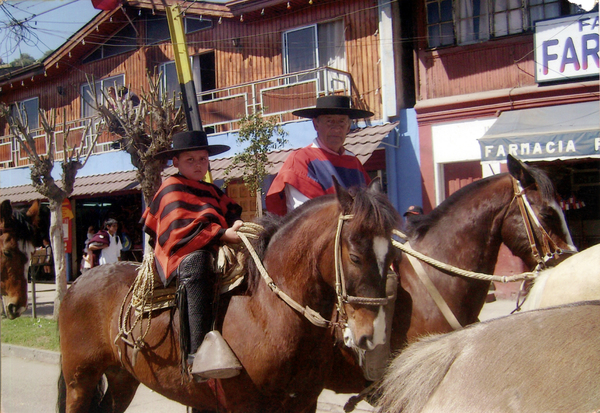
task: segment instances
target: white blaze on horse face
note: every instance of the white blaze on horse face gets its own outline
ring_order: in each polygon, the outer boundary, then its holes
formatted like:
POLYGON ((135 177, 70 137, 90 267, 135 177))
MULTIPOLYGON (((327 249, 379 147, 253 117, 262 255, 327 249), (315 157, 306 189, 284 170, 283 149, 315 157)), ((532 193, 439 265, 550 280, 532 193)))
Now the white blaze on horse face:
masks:
POLYGON ((351 317, 343 331, 344 343, 348 348, 360 348, 363 350, 373 350, 377 345, 385 344, 386 340, 386 313, 383 306, 379 306, 378 312, 373 324, 373 333, 372 338, 366 341, 364 346, 359 347, 358 342, 354 334, 355 326, 354 320, 351 317))
POLYGON ((574 244, 563 213, 562 209, 558 203, 559 202, 554 202, 551 206, 555 209, 557 213, 561 220, 561 224, 562 228, 563 231, 566 236, 566 241, 570 250, 571 251, 576 252, 577 250, 576 246, 574 244))
POLYGON ((389 239, 383 238, 385 237, 374 237, 373 242, 373 247, 374 253, 376 257, 380 276, 385 277, 387 273, 387 269, 385 266, 385 260, 388 253, 389 247, 389 239))

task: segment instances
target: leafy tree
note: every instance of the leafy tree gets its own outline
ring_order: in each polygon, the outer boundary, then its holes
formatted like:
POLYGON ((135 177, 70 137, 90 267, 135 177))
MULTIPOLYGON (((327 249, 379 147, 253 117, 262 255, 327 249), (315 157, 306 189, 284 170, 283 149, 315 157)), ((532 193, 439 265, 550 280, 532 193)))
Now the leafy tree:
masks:
MULTIPOLYGON (((72 194, 77 173, 86 163, 92 153, 98 138, 100 131, 93 135, 91 146, 84 148, 85 139, 80 139, 78 145, 72 148, 68 147, 68 138, 71 132, 65 121, 61 128, 57 128, 56 113, 54 109, 47 112, 40 109, 39 114, 42 123, 45 136, 45 154, 38 153, 34 137, 28 129, 28 124, 25 112, 17 111, 16 117, 12 115, 9 107, 4 104, 0 104, 0 117, 6 118, 10 126, 12 133, 22 149, 26 152, 31 164, 31 178, 34 189, 49 200, 50 218, 50 235, 53 254, 56 278, 56 290, 57 294, 54 305, 54 318, 58 319, 60 304, 67 290, 67 279, 63 237, 62 214, 62 202, 72 194), (60 187, 55 181, 52 174, 59 149, 56 143, 57 138, 62 140, 62 170, 60 187)), ((82 136, 87 136, 93 121, 88 123, 82 136)), ((63 120, 67 114, 63 111, 63 120)))
POLYGON ((32 56, 26 53, 22 53, 19 58, 16 59, 9 64, 13 67, 25 67, 35 63, 36 61, 32 56))
POLYGON ((287 141, 285 137, 288 133, 277 123, 276 117, 264 118, 262 116, 263 110, 257 112, 243 117, 240 121, 240 129, 237 141, 241 146, 248 142, 248 146, 241 152, 234 156, 230 165, 226 168, 225 173, 226 177, 225 186, 234 178, 234 171, 236 171, 235 176, 241 176, 249 191, 256 194, 257 210, 258 216, 262 216, 262 185, 265 177, 269 174, 267 168, 269 164, 267 153, 270 151, 283 147, 287 141), (274 134, 277 138, 273 141, 274 134))

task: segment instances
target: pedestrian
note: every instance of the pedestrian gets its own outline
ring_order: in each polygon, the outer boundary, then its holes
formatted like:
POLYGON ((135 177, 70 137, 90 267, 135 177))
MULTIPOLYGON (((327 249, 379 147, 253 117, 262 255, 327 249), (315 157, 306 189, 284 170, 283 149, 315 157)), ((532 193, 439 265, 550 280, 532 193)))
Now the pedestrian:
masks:
POLYGON ((346 189, 355 186, 364 186, 370 182, 370 178, 358 158, 344 147, 345 140, 351 126, 351 120, 370 117, 374 114, 369 111, 351 108, 349 96, 332 95, 317 98, 316 107, 312 108, 297 110, 291 113, 297 116, 311 118, 317 136, 311 145, 296 151, 290 154, 269 188, 266 198, 266 206, 268 211, 279 215, 284 215, 308 200, 325 194, 334 193, 334 189, 332 175, 346 189))
POLYGON ((82 274, 94 266, 94 254, 89 248, 89 244, 96 232, 96 228, 93 224, 88 227, 83 253, 80 268, 82 274))
POLYGON ((104 229, 95 234, 88 245, 88 249, 94 252, 95 258, 98 251, 97 262, 94 258, 94 266, 114 263, 119 261, 122 248, 122 243, 117 235, 118 223, 115 219, 110 218, 105 221, 104 229))
POLYGON ((418 216, 423 214, 423 210, 421 206, 416 205, 412 205, 407 208, 407 209, 403 215, 405 220, 405 226, 408 227, 414 222, 414 218, 418 216))
POLYGON ((52 248, 51 246, 48 238, 43 238, 42 243, 43 243, 43 247, 45 250, 45 256, 43 270, 45 274, 51 274, 52 272, 53 255, 52 248))
POLYGON ((174 134, 172 149, 160 153, 156 156, 163 159, 171 159, 178 172, 164 181, 143 215, 145 232, 150 236, 150 243, 154 248, 156 268, 165 286, 176 278, 178 282, 178 302, 180 318, 180 333, 182 358, 191 368, 191 374, 198 380, 205 380, 208 376, 203 374, 201 367, 194 364, 194 358, 202 359, 199 349, 206 335, 211 331, 214 320, 214 306, 217 278, 213 265, 218 246, 227 243, 240 243, 237 231, 242 225, 241 216, 242 208, 215 185, 204 180, 209 168, 209 157, 230 150, 227 145, 208 145, 206 133, 199 131, 189 131, 174 134))

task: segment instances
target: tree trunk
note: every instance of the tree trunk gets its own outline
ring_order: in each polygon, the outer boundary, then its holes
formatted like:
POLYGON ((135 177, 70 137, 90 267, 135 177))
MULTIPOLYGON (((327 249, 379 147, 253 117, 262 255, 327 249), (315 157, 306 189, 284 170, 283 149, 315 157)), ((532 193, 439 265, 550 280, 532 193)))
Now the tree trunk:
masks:
POLYGON ((54 303, 54 311, 53 316, 54 320, 58 320, 60 304, 67 290, 67 279, 65 259, 64 236, 62 222, 62 201, 49 199, 49 207, 51 212, 50 231, 51 243, 53 254, 55 274, 56 291, 56 295, 54 303))
POLYGON ((256 192, 257 212, 257 217, 261 217, 263 216, 262 199, 262 191, 259 187, 256 192))

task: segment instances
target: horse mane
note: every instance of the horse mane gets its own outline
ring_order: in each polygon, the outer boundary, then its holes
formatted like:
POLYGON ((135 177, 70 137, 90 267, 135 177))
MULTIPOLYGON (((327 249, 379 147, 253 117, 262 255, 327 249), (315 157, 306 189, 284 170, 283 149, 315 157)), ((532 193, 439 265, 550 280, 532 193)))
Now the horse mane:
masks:
POLYGON ((36 230, 34 226, 30 221, 25 213, 21 212, 22 211, 13 210, 12 216, 9 222, 4 223, 6 229, 9 229, 14 232, 15 237, 20 240, 28 241, 29 242, 33 242, 35 239, 36 230))
MULTIPOLYGON (((424 236, 430 228, 436 224, 441 218, 461 200, 472 196, 484 187, 507 177, 510 173, 502 173, 474 181, 474 182, 459 189, 435 208, 429 214, 412 216, 410 224, 406 225, 405 230, 410 239, 418 239, 424 236)), ((528 166, 527 170, 534 179, 541 197, 548 203, 556 198, 556 193, 553 183, 544 171, 536 167, 528 166)))
MULTIPOLYGON (((335 195, 325 195, 308 201, 284 216, 281 216, 268 212, 262 217, 255 220, 257 224, 261 225, 263 229, 260 233, 258 238, 250 241, 257 255, 262 262, 272 238, 277 232, 286 226, 294 222, 309 211, 331 201, 335 195)), ((254 260, 247 252, 244 258, 246 265, 248 280, 248 287, 247 292, 252 295, 255 292, 260 279, 259 271, 254 260)))
POLYGON ((382 228, 386 229, 386 237, 390 237, 393 229, 397 227, 400 220, 399 214, 389 201, 386 193, 374 191, 360 190, 353 188, 349 191, 354 200, 352 207, 351 214, 355 217, 347 223, 351 228, 356 225, 360 225, 365 232, 375 233, 382 228))

